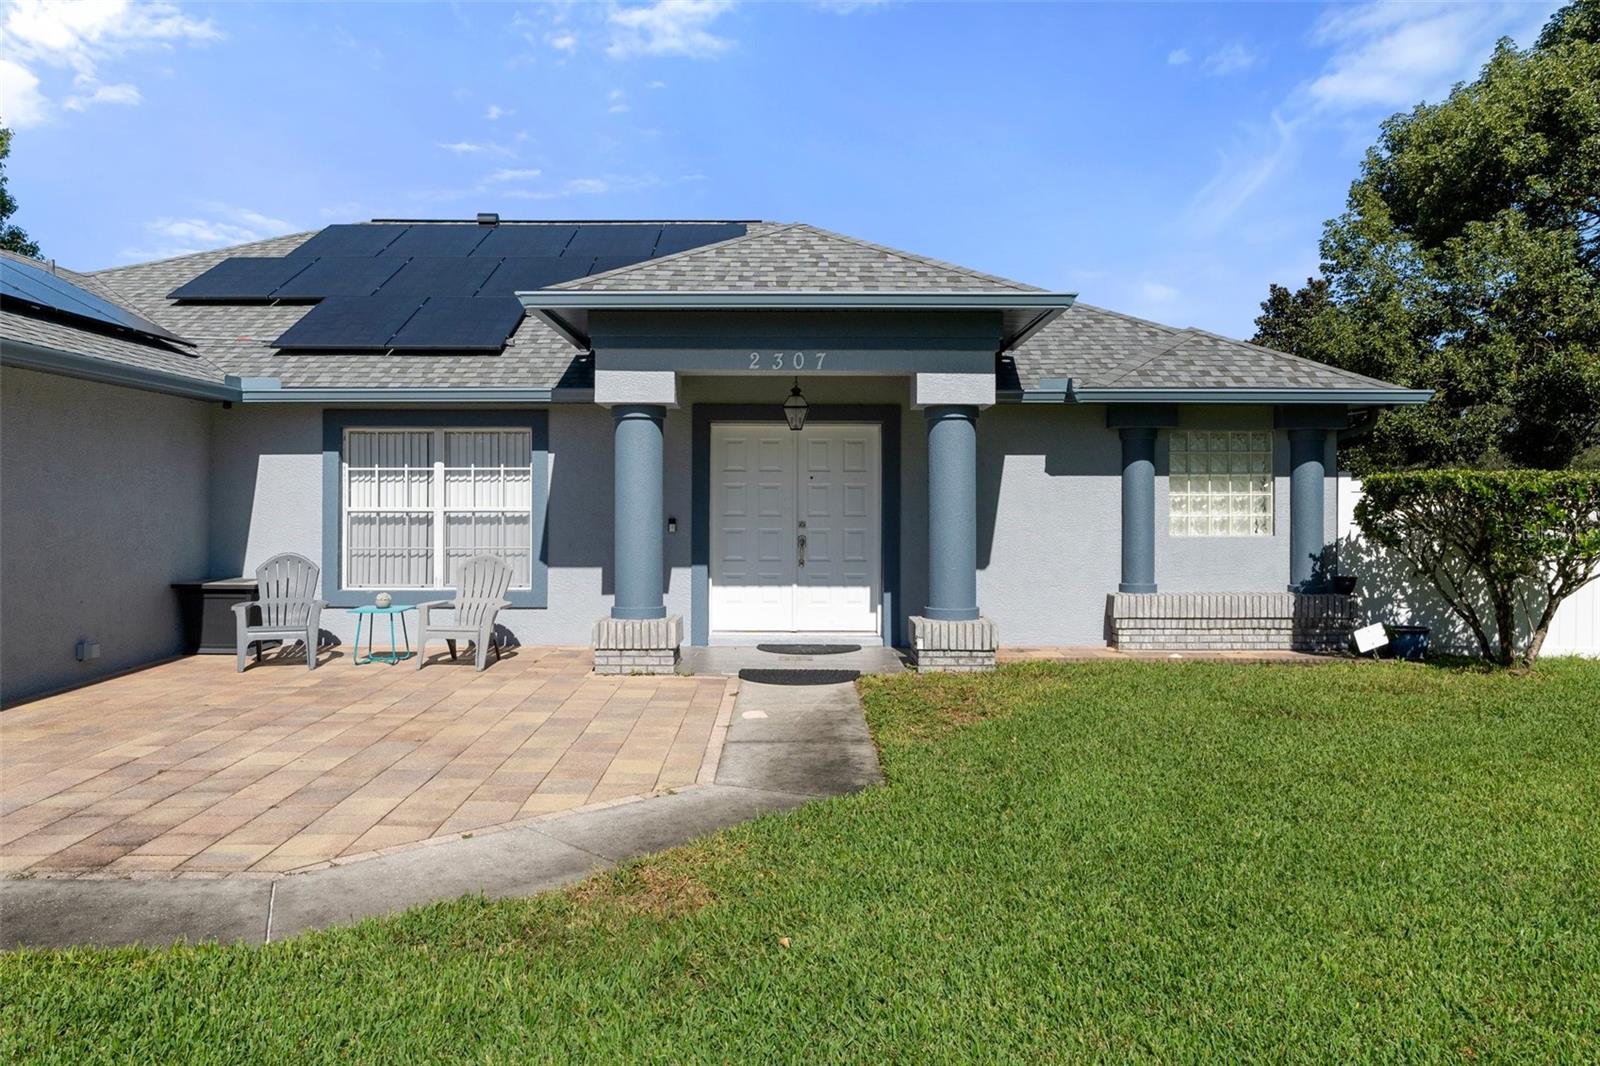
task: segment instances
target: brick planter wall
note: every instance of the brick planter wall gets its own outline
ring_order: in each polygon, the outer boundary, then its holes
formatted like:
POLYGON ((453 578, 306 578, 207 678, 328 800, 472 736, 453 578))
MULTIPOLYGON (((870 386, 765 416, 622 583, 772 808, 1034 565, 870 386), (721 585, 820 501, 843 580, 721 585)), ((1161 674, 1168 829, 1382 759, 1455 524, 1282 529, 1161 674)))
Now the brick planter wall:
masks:
POLYGON ((1112 645, 1127 651, 1185 650, 1204 651, 1287 651, 1334 653, 1345 651, 1355 625, 1355 605, 1349 595, 1282 593, 1194 593, 1112 594, 1108 604, 1112 645))

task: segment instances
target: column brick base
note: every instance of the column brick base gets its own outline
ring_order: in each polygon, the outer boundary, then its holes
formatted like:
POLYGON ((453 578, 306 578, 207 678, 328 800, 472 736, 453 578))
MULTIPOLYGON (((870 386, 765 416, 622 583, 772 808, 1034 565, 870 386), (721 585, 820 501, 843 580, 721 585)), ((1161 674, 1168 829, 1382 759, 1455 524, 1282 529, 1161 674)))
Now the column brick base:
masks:
POLYGON ((911 616, 912 651, 919 672, 980 672, 993 670, 996 662, 997 630, 994 622, 986 618, 966 621, 935 620, 920 616, 911 616))
POLYGON ((678 665, 683 634, 682 616, 673 615, 662 619, 640 620, 601 619, 593 625, 594 672, 598 674, 673 674, 678 665))
POLYGON ((1126 651, 1292 651, 1316 653, 1338 653, 1346 650, 1357 619, 1352 597, 1333 594, 1281 593, 1198 593, 1112 594, 1108 603, 1112 645, 1126 651))

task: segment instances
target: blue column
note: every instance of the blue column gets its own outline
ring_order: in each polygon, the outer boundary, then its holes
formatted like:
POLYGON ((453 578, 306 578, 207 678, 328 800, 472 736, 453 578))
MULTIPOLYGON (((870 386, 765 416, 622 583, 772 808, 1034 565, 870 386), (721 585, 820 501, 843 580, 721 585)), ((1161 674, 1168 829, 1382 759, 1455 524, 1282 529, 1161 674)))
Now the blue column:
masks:
POLYGON ((629 620, 665 618, 664 575, 663 428, 664 406, 638 404, 614 406, 614 601, 610 617, 629 620))
POLYGON ((1325 455, 1328 430, 1324 428, 1290 428, 1288 432, 1290 444, 1290 591, 1306 591, 1316 563, 1325 548, 1324 508, 1325 455))
POLYGON ((1153 593, 1157 591, 1154 566, 1154 492, 1155 476, 1154 461, 1157 429, 1153 427, 1125 427, 1120 429, 1122 456, 1121 502, 1121 579, 1118 591, 1125 593, 1153 593))
POLYGON ((977 407, 973 405, 933 405, 925 409, 928 433, 929 535, 929 569, 928 602, 923 616, 937 620, 971 620, 979 618, 976 591, 977 542, 976 439, 977 407))

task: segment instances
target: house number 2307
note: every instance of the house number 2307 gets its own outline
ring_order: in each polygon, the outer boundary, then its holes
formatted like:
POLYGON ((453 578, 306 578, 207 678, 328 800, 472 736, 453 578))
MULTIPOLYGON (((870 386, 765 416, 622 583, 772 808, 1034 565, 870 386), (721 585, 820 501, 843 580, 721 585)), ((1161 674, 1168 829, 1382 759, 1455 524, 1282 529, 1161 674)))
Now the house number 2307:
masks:
POLYGON ((809 369, 822 370, 827 356, 826 352, 808 353, 798 351, 791 353, 775 352, 771 353, 751 352, 749 356, 749 369, 779 371, 792 370, 796 371, 809 369))

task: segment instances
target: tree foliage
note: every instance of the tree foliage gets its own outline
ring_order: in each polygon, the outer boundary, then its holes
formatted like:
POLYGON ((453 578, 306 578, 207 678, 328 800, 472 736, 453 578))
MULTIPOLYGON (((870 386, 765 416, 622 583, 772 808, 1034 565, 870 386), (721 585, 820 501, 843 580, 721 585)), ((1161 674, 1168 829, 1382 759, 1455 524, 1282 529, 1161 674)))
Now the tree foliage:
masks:
POLYGON ((1530 664, 1537 656, 1559 604, 1600 572, 1600 473, 1580 472, 1443 470, 1380 474, 1367 478, 1354 517, 1365 535, 1406 560, 1436 587, 1444 601, 1473 633, 1484 657, 1508 666, 1519 660, 1530 664))
POLYGON ((13 131, 0 125, 0 247, 27 256, 38 258, 41 253, 39 245, 28 236, 25 231, 10 221, 19 206, 10 191, 5 173, 5 160, 9 157, 13 131))
POLYGON ((1588 448, 1600 452, 1600 0, 1579 0, 1556 13, 1534 46, 1524 51, 1503 39, 1476 81, 1457 86, 1445 101, 1389 117, 1352 183, 1345 212, 1326 223, 1321 244, 1322 274, 1294 292, 1274 284, 1257 320, 1256 342, 1405 386, 1437 390, 1430 405, 1383 413, 1370 436, 1347 458, 1359 472, 1425 466, 1518 464, 1548 468, 1572 465, 1588 448))

